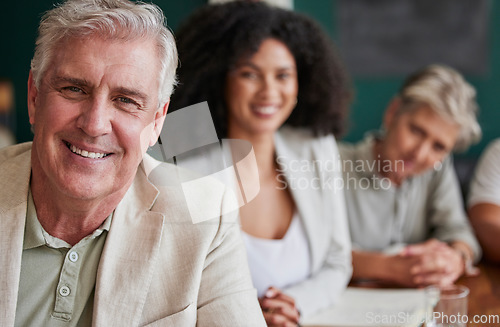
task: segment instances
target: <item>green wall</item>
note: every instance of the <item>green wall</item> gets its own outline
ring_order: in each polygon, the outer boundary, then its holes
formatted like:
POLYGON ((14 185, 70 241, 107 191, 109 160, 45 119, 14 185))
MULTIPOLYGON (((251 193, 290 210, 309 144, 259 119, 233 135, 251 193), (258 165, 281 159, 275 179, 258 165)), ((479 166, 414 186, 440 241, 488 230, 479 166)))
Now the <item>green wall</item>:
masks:
MULTIPOLYGON (((500 1, 491 1, 491 10, 489 20, 490 32, 489 36, 490 44, 490 71, 484 76, 464 76, 477 89, 477 100, 480 108, 479 121, 483 130, 483 137, 480 143, 470 148, 468 152, 458 155, 465 157, 477 157, 488 142, 500 136, 500 38, 496 31, 500 31, 500 1)), ((405 76, 386 78, 361 78, 352 76, 355 97, 350 114, 349 130, 343 139, 354 142, 362 138, 365 131, 379 128, 386 105, 399 88, 405 76)), ((317 19, 339 47, 336 21, 336 10, 337 0, 295 0, 295 10, 303 12, 317 19)))
MULTIPOLYGON (((4 1, 0 6, 0 22, 2 46, 0 54, 1 61, 0 70, 0 77, 7 77, 13 79, 16 90, 16 113, 15 118, 16 136, 20 142, 30 140, 32 136, 29 128, 26 103, 26 82, 29 70, 29 63, 32 56, 36 34, 36 29, 42 13, 52 7, 53 0, 39 0, 37 1, 4 1)), ((484 76, 479 77, 465 76, 475 86, 478 92, 478 102, 480 106, 480 122, 483 128, 484 136, 481 142, 472 148, 462 156, 477 156, 489 141, 500 136, 500 129, 496 126, 500 120, 499 100, 500 86, 500 55, 500 39, 495 32, 500 30, 500 3, 492 0, 490 19, 490 72, 484 76)), ((349 132, 344 138, 349 141, 356 141, 360 139, 365 131, 378 128, 386 105, 402 83, 404 76, 388 78, 359 78, 355 76, 352 78, 355 91, 355 99, 350 113, 349 132)), ((336 0, 295 0, 295 9, 310 15, 319 21, 324 27, 330 36, 338 43, 336 20, 336 0)), ((154 0, 165 12, 169 26, 174 30, 183 19, 196 8, 204 4, 207 0, 154 0)))

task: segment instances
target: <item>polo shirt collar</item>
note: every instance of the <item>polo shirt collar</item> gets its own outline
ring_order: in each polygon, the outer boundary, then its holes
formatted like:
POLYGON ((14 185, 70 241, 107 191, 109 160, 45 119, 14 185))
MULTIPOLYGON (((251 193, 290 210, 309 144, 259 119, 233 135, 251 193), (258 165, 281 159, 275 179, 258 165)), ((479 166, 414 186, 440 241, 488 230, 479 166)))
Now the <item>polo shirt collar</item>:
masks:
MULTIPOLYGON (((28 195, 25 231, 23 245, 23 250, 25 250, 47 245, 54 248, 71 248, 72 246, 66 242, 47 233, 42 226, 39 221, 36 214, 36 210, 31 192, 31 188, 29 188, 28 195)), ((109 231, 113 214, 112 212, 101 225, 90 235, 85 238, 93 238, 97 237, 103 233, 103 231, 109 231)))

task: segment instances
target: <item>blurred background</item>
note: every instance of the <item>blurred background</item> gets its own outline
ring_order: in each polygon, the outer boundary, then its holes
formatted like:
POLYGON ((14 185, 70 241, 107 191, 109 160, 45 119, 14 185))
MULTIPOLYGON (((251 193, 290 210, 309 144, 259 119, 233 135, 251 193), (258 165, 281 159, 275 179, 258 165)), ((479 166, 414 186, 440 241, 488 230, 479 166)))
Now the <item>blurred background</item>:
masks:
MULTIPOLYGON (((361 139, 366 131, 378 128, 386 106, 408 74, 430 63, 447 64, 459 70, 476 89, 480 112, 479 120, 483 129, 483 140, 458 157, 465 159, 477 157, 489 141, 500 136, 500 59, 500 37, 500 2, 489 0, 277 0, 270 0, 313 17, 321 24, 334 41, 352 79, 355 97, 351 110, 348 131, 343 139, 354 142, 361 139)), ((55 0, 11 1, 0 3, 0 29, 1 33, 0 70, 0 127, 10 129, 17 142, 24 142, 32 139, 28 118, 26 102, 29 67, 33 53, 38 24, 43 13, 52 7, 55 0)), ((184 18, 197 8, 205 4, 209 0, 154 0, 163 10, 167 18, 167 22, 174 32, 184 18)))

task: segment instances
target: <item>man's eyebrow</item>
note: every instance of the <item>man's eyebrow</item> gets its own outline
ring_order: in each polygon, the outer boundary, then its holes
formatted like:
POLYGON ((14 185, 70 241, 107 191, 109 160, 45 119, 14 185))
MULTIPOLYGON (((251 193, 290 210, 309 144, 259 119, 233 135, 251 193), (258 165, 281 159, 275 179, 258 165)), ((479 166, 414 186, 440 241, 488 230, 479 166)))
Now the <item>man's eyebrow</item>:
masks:
MULTIPOLYGON (((51 79, 52 83, 57 85, 66 83, 71 84, 78 86, 89 86, 91 83, 84 79, 70 77, 62 76, 56 76, 51 79)), ((148 100, 148 96, 143 92, 125 87, 118 87, 113 90, 116 92, 126 96, 136 97, 145 102, 148 100)))
POLYGON ((63 76, 56 76, 51 79, 52 83, 57 84, 67 83, 76 85, 81 86, 87 86, 91 84, 87 81, 88 80, 76 78, 63 76))
POLYGON ((146 94, 142 92, 137 90, 124 87, 118 87, 114 89, 114 91, 124 95, 133 97, 138 98, 143 101, 146 103, 149 97, 146 94))

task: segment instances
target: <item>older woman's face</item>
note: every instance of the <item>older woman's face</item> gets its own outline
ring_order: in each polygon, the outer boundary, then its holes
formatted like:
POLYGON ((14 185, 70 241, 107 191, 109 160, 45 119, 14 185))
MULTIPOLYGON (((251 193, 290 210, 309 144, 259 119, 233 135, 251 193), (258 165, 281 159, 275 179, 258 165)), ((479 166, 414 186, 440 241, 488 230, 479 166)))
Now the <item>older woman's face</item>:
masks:
POLYGON ((406 178, 423 172, 433 168, 447 156, 453 148, 457 139, 459 132, 459 125, 448 121, 439 115, 430 107, 426 105, 421 105, 401 114, 396 113, 397 108, 389 108, 386 114, 384 123, 387 131, 387 133, 381 145, 380 155, 382 160, 390 160, 391 164, 391 171, 385 172, 385 175, 398 184, 406 178))
POLYGON ((298 85, 296 64, 293 56, 284 43, 274 39, 267 39, 262 42, 257 52, 249 58, 243 58, 237 62, 236 67, 228 74, 226 82, 225 100, 229 109, 228 118, 228 130, 230 136, 269 133, 273 133, 287 120, 297 101, 298 85))

